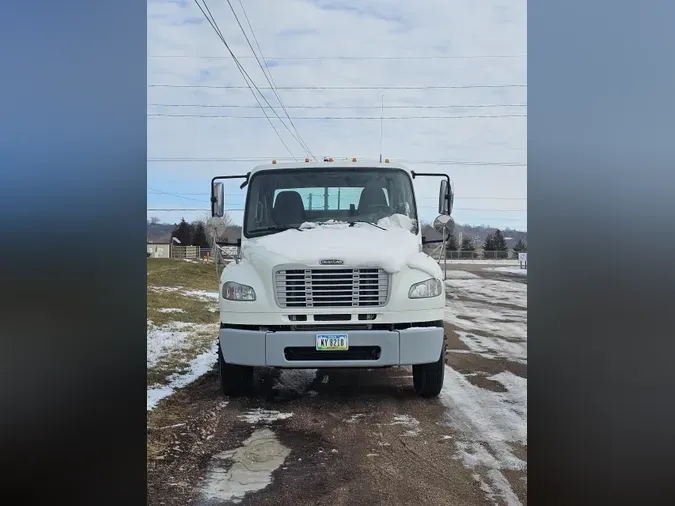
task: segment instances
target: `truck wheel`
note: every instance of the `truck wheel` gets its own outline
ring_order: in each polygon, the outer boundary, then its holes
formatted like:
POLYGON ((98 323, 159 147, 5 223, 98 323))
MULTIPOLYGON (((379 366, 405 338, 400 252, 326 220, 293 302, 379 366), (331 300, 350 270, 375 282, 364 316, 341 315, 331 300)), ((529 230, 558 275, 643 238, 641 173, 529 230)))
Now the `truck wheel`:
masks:
POLYGON ((418 395, 429 398, 438 396, 442 388, 444 380, 445 362, 445 355, 446 347, 444 342, 441 352, 441 356, 437 362, 426 364, 413 365, 413 381, 415 390, 418 395))
POLYGON ((224 395, 233 397, 245 395, 250 392, 253 381, 253 367, 231 364, 225 362, 221 351, 220 344, 218 344, 218 365, 221 389, 224 395))

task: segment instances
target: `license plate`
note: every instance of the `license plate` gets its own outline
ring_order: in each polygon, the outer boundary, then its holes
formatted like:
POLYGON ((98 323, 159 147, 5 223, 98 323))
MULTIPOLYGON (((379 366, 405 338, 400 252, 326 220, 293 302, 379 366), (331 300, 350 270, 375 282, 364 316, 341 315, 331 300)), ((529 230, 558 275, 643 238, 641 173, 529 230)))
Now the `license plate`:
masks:
POLYGON ((348 334, 344 333, 339 334, 316 334, 316 350, 321 351, 341 351, 348 350, 349 346, 348 341, 348 334))

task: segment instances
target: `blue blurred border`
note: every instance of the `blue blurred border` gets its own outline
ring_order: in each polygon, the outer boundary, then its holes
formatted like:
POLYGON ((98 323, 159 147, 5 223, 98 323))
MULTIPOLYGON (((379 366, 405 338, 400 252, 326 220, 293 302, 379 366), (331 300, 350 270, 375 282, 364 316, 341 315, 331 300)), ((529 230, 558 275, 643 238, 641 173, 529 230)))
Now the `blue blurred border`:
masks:
MULTIPOLYGON (((529 69, 528 126, 530 295, 529 338, 529 493, 532 504, 675 504, 670 484, 675 420, 672 384, 673 335, 672 304, 674 238, 673 123, 675 5, 671 0, 572 2, 531 2, 528 9, 529 69)), ((146 4, 122 0, 115 2, 13 2, 4 4, 0 18, 0 46, 3 50, 0 102, 0 221, 5 237, 0 274, 3 281, 1 370, 2 432, 0 459, 3 491, 28 503, 63 496, 72 504, 133 504, 145 502, 145 261, 143 255, 146 160, 146 4)))
POLYGON ((0 350, 2 434, 0 440, 0 479, 9 498, 16 494, 22 502, 44 502, 62 496, 72 504, 145 504, 146 262, 144 254, 146 186, 146 3, 128 0, 110 2, 61 1, 5 2, 0 12, 1 75, 0 80, 0 228, 5 236, 0 272, 5 296, 1 305, 2 346, 0 350))
POLYGON ((673 125, 675 78, 675 2, 664 0, 637 1, 615 0, 585 1, 575 0, 560 2, 528 2, 528 237, 529 267, 528 488, 531 504, 675 504, 671 482, 675 404, 672 378, 675 328, 672 322, 675 240, 675 130, 673 125))

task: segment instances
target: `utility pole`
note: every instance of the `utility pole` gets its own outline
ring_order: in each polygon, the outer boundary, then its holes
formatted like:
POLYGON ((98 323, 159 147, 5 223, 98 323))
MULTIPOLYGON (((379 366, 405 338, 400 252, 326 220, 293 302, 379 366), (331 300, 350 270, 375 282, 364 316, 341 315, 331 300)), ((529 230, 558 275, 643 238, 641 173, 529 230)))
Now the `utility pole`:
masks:
POLYGON ((442 234, 443 234, 442 241, 443 239, 442 246, 442 251, 444 263, 444 280, 447 280, 447 262, 446 241, 446 230, 444 226, 442 234))
POLYGON ((381 122, 380 149, 380 153, 379 162, 382 163, 382 154, 383 134, 383 101, 384 97, 382 94, 381 105, 381 122))

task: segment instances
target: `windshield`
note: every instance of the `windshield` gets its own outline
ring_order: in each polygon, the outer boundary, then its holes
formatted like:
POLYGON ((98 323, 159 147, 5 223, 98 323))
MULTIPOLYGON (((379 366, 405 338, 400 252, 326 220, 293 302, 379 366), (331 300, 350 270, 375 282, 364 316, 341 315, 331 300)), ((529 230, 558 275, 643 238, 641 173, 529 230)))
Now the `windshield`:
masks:
POLYGON ((413 221, 412 232, 416 234, 418 230, 416 211, 412 182, 409 175, 401 169, 351 168, 312 169, 282 169, 263 171, 254 174, 250 179, 244 218, 244 237, 256 237, 298 227, 305 223, 324 223, 329 221, 378 223, 381 219, 394 215, 404 215, 413 221))

